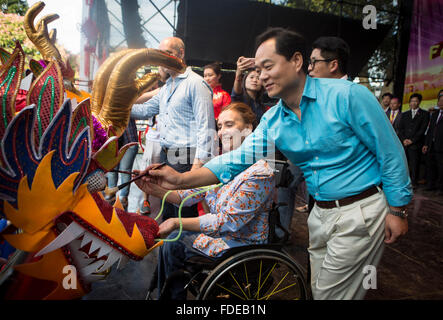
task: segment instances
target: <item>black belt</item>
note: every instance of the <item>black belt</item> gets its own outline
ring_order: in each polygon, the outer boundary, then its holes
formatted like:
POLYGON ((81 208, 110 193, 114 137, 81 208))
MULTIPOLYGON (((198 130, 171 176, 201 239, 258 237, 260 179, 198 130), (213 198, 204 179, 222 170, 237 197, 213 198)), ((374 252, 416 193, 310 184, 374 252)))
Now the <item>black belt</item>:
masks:
POLYGON ((364 199, 373 195, 379 192, 378 188, 375 185, 359 194, 344 198, 337 201, 319 201, 315 200, 316 203, 318 207, 325 209, 331 209, 339 206, 344 206, 349 205, 357 201, 364 199), (337 202, 338 202, 338 206, 337 206, 337 202))
POLYGON ((186 161, 186 163, 188 163, 192 164, 194 160, 196 148, 190 147, 172 147, 170 148, 162 147, 161 151, 165 154, 168 165, 169 165, 172 160, 167 158, 172 157, 180 157, 181 161, 187 160, 186 161))

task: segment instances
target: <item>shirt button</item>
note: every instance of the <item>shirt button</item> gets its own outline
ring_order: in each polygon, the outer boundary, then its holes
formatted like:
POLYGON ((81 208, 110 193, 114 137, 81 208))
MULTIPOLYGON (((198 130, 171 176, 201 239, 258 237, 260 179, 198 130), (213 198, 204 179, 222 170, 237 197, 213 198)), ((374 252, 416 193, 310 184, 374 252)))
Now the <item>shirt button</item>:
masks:
POLYGON ((318 196, 318 193, 314 194, 317 196, 318 196))
POLYGON ((314 174, 318 173, 316 172, 318 171, 314 170, 314 174))
POLYGON ((307 141, 305 141, 305 144, 309 144, 309 142, 307 141))
POLYGON ((315 159, 318 160, 319 159, 316 155, 315 159))

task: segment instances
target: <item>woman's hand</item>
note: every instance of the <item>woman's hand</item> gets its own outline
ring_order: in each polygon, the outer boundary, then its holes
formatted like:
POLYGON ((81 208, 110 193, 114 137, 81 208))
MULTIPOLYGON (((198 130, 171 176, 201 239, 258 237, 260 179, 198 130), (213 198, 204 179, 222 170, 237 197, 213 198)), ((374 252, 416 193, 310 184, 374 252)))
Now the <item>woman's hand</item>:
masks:
POLYGON ((237 63, 237 68, 236 72, 238 76, 247 70, 254 67, 255 65, 255 58, 246 58, 242 56, 238 58, 237 63))
POLYGON ((150 174, 141 179, 152 184, 156 184, 161 187, 168 190, 172 190, 181 189, 182 179, 182 174, 176 171, 172 168, 166 165, 158 169, 152 170, 151 169, 159 165, 157 163, 152 165, 148 166, 144 172, 148 171, 150 174))
MULTIPOLYGON (((150 182, 148 177, 146 176, 145 176, 137 180, 135 180, 135 183, 140 190, 147 194, 152 195, 158 198, 162 198, 167 191, 167 190, 156 184, 150 182)), ((145 173, 146 171, 141 172, 137 170, 133 170, 133 174, 138 175, 145 173)))
POLYGON ((169 219, 168 219, 159 225, 159 232, 158 232, 161 238, 165 238, 173 231, 178 228, 178 219, 176 218, 171 218, 169 219))

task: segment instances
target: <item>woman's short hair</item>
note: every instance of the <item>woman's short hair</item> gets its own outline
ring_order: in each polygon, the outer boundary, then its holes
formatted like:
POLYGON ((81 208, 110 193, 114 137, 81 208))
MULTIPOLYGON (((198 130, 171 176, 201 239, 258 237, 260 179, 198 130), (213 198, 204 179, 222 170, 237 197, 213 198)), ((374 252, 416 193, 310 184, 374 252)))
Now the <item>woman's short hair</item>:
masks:
POLYGON ((251 107, 246 104, 242 102, 232 102, 232 103, 228 105, 221 110, 220 114, 226 111, 230 110, 235 111, 240 114, 245 124, 250 124, 254 127, 252 128, 255 129, 257 125, 256 116, 254 112, 252 111, 251 107))

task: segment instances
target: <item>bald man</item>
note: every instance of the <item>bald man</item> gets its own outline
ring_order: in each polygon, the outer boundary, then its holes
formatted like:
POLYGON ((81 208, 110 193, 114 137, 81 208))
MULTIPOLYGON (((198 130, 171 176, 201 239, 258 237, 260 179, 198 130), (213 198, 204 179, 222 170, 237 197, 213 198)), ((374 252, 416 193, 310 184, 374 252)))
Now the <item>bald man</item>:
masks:
MULTIPOLYGON (((183 74, 162 67, 161 72, 165 72, 169 77, 165 84, 156 95, 149 99, 149 94, 143 95, 137 100, 132 109, 131 117, 137 119, 147 119, 158 114, 158 127, 160 135, 160 144, 162 148, 160 156, 161 162, 165 162, 179 172, 184 172, 199 168, 215 154, 215 123, 212 100, 212 90, 202 77, 193 72, 189 66, 183 74)), ((171 55, 184 60, 185 54, 185 46, 182 40, 176 37, 170 37, 162 40, 158 49, 165 51, 171 55)), ((178 215, 178 210, 174 205, 166 204, 163 216, 164 220, 178 215)), ((197 211, 196 206, 183 208, 182 213, 183 217, 197 216, 197 211)))

